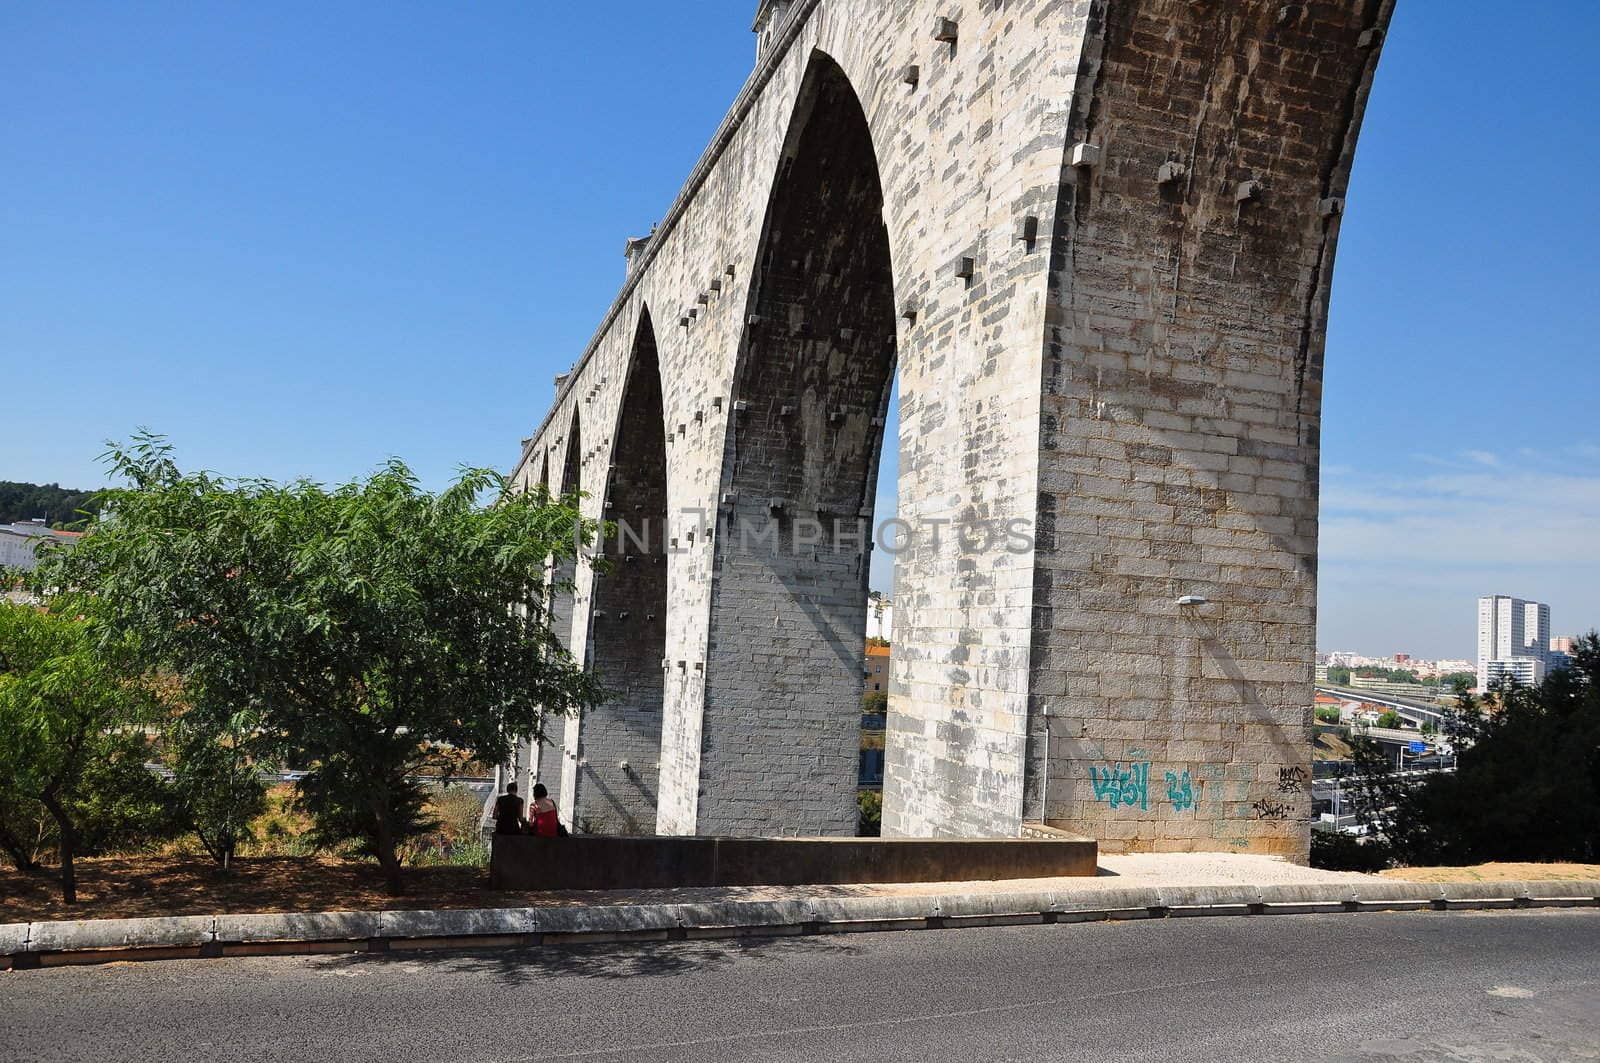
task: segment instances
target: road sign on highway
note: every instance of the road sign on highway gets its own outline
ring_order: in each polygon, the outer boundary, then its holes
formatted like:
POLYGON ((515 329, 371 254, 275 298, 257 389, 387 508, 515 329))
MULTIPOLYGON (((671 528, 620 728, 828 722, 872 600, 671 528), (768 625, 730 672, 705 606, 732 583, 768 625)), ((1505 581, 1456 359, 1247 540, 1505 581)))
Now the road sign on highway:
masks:
POLYGON ((1418 754, 1426 752, 1428 747, 1425 742, 1419 740, 1410 742, 1408 747, 1408 751, 1414 754, 1418 754))

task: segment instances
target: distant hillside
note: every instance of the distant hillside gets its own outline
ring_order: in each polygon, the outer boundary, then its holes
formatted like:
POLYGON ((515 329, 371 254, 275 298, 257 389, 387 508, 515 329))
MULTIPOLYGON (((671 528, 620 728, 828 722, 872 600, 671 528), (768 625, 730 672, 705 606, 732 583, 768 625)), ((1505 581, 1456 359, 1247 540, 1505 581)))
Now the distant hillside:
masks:
POLYGON ((4 524, 41 518, 53 527, 60 526, 71 527, 84 519, 81 510, 96 511, 90 500, 96 492, 61 488, 57 483, 42 485, 22 482, 0 481, 0 524, 4 524))

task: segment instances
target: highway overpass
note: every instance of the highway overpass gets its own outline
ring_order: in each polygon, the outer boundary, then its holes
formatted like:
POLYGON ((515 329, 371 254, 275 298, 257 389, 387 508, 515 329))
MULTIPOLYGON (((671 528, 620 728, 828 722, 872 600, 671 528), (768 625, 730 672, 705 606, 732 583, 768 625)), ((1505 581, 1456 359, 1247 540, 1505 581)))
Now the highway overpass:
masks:
POLYGON ((1419 727, 1429 723, 1442 729, 1446 719, 1446 710, 1437 705, 1426 703, 1413 699, 1330 685, 1316 685, 1316 693, 1338 698, 1344 701, 1356 701, 1393 710, 1404 719, 1419 727))

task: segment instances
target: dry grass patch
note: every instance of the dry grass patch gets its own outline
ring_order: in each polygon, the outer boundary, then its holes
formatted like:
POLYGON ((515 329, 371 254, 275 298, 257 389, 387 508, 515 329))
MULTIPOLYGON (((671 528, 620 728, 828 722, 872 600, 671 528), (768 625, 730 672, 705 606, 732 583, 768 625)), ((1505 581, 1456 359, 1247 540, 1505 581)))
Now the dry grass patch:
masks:
POLYGON ((1386 877, 1419 882, 1558 880, 1600 880, 1600 864, 1574 863, 1540 863, 1504 862, 1462 867, 1405 867, 1389 869, 1379 873, 1386 877))

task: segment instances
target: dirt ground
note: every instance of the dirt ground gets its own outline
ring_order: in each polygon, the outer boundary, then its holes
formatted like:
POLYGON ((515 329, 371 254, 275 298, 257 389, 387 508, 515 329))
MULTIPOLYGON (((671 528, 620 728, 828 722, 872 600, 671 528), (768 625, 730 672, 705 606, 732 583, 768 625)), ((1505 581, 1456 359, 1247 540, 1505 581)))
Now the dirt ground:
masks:
POLYGON ((1390 869, 1380 873, 1386 877, 1416 882, 1562 880, 1600 880, 1600 864, 1562 863, 1489 863, 1467 867, 1415 867, 1390 869))
POLYGON ((22 875, 8 868, 0 869, 0 922, 36 919, 140 917, 158 915, 214 914, 219 911, 248 912, 316 911, 408 907, 451 908, 498 906, 487 891, 488 871, 482 868, 438 867, 408 869, 410 893, 402 900, 386 895, 376 864, 330 858, 286 857, 241 858, 224 877, 207 857, 144 855, 84 859, 77 863, 79 902, 71 907, 62 904, 56 880, 22 875))

